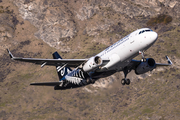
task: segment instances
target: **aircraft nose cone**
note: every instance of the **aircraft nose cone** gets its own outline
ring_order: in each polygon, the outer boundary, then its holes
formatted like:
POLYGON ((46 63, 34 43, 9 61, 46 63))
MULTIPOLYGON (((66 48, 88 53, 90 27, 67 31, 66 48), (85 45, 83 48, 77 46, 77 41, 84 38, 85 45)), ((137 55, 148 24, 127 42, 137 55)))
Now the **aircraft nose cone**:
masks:
POLYGON ((156 41, 158 37, 158 34, 155 32, 154 31, 151 35, 151 39, 154 41, 156 41))

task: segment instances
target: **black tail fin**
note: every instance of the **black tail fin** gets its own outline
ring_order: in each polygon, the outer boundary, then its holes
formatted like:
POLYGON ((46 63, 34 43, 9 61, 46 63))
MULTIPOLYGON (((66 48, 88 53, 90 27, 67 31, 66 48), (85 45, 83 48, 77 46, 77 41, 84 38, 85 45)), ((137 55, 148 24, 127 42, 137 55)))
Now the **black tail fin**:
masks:
MULTIPOLYGON (((61 66, 56 66, 57 74, 58 72, 59 80, 60 80, 66 75, 70 72, 73 71, 68 67, 63 67, 63 65, 61 66)), ((62 57, 57 53, 59 52, 55 52, 52 54, 54 59, 62 59, 62 57)))

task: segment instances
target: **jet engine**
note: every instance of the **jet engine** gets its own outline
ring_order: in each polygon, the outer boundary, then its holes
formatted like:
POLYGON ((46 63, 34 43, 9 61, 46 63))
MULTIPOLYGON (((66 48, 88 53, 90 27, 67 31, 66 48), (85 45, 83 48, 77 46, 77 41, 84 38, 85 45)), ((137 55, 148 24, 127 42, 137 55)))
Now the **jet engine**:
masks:
POLYGON ((155 67, 156 69, 156 63, 154 59, 152 58, 147 58, 145 62, 141 62, 135 69, 135 73, 138 74, 136 75, 143 74, 154 69, 155 67))
POLYGON ((102 65, 103 61, 102 60, 99 56, 93 56, 95 57, 91 57, 83 66, 83 70, 86 72, 90 72, 89 71, 97 69, 98 67, 102 65))

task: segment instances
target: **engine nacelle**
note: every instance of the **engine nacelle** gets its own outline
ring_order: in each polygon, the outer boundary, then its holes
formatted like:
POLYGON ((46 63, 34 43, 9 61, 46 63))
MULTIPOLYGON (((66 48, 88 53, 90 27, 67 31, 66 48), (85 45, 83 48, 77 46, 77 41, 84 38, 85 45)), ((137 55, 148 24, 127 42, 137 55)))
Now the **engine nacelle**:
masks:
POLYGON ((97 69, 98 67, 102 65, 103 61, 102 60, 99 56, 94 56, 96 57, 91 57, 83 66, 83 70, 86 72, 97 69))
POLYGON ((135 73, 138 74, 136 75, 143 74, 154 69, 155 67, 156 69, 156 63, 154 59, 152 58, 147 58, 145 62, 141 62, 135 69, 135 73))

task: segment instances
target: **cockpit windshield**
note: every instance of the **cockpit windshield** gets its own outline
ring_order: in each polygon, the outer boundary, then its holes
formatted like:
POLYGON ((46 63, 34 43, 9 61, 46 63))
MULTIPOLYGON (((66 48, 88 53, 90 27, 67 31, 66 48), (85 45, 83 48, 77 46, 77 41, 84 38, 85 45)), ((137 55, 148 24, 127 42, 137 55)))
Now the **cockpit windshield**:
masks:
POLYGON ((143 30, 138 33, 141 34, 145 32, 149 32, 154 30, 149 29, 147 30, 143 30))

